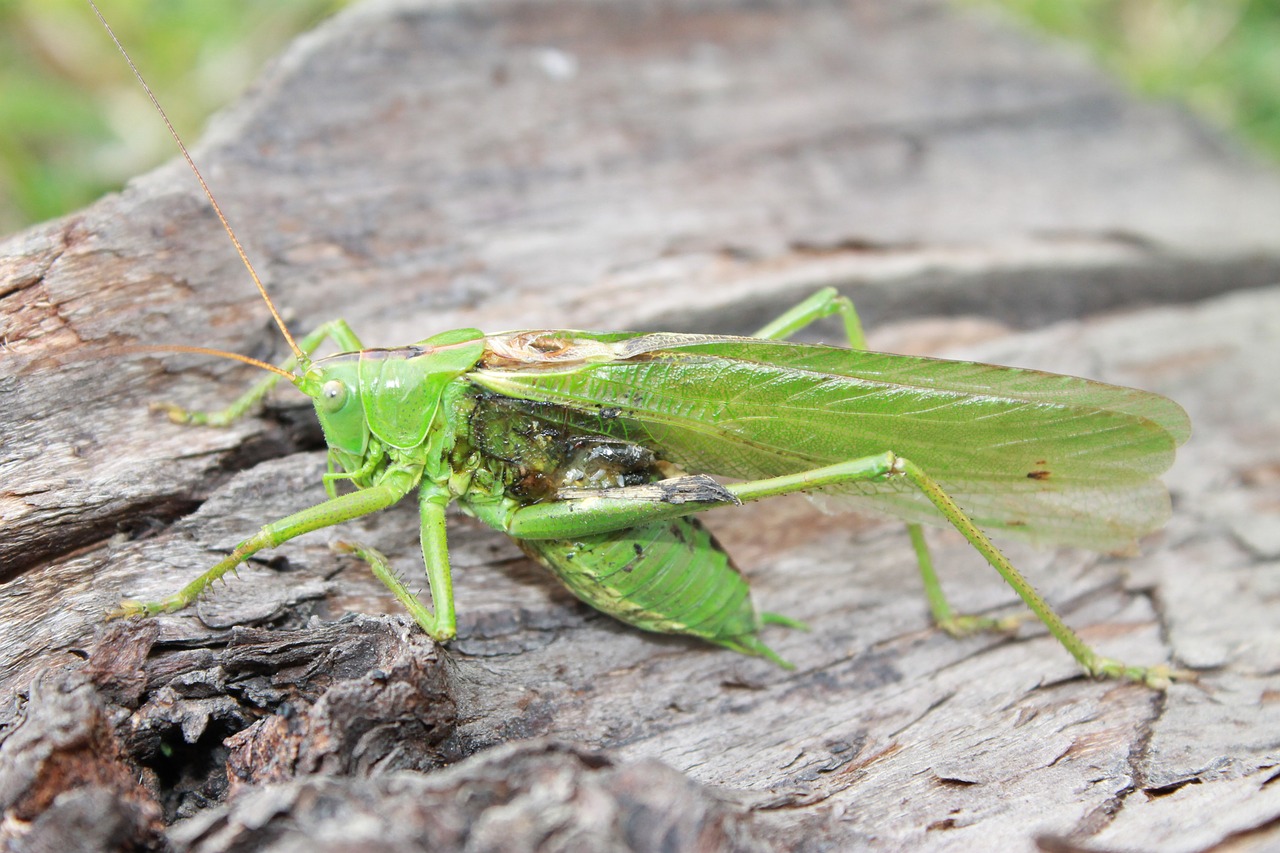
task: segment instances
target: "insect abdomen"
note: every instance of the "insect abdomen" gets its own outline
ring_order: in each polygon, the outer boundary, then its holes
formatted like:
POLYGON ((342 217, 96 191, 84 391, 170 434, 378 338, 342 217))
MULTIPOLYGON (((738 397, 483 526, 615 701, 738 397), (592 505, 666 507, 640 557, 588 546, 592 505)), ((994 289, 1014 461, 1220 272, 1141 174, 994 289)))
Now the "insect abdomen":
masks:
MULTIPOLYGON (((626 623, 652 632, 685 634, 788 666, 756 636, 762 624, 770 623, 801 627, 796 621, 754 610, 747 582, 712 535, 692 517, 680 517, 594 535, 570 538, 515 540, 527 554, 552 571, 573 594, 591 606, 626 623)), ((613 488, 621 490, 660 479, 665 473, 648 447, 565 427, 556 422, 563 414, 542 407, 539 412, 526 411, 527 403, 494 395, 477 395, 469 417, 470 443, 487 458, 504 485, 505 496, 527 504, 559 499, 581 488, 606 497, 613 488)), ((470 506, 483 517, 483 501, 470 506)), ((501 529, 501 521, 488 521, 501 529)))
POLYGON ((756 636, 763 621, 751 601, 748 585, 714 537, 694 518, 679 518, 593 536, 554 540, 525 540, 518 542, 525 552, 551 570, 580 600, 622 621, 648 631, 691 635, 746 654, 762 656, 786 664, 756 636))

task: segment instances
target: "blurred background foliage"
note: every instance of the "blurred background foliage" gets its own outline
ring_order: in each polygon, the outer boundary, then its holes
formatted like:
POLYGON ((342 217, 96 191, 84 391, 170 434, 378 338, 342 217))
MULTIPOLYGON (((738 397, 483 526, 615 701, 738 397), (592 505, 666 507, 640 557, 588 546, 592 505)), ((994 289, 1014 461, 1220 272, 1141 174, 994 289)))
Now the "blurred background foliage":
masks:
MULTIPOLYGON (((84 0, 0 0, 0 234, 77 209, 175 155, 177 150, 147 98, 84 0)), ((128 49, 186 142, 196 141, 207 115, 237 96, 294 35, 309 28, 344 4, 344 0, 98 0, 109 23, 128 49)))
MULTIPOLYGON (((83 0, 0 0, 0 234, 77 209, 176 153, 159 120, 83 0)), ((1005 13, 1059 39, 1074 42, 1143 97, 1179 100, 1212 122, 1235 130, 1260 151, 1280 160, 1280 0, 955 0, 963 5, 1005 13)), ((347 0, 100 0, 108 19, 137 62, 186 141, 196 140, 206 115, 238 95, 289 39, 339 8, 347 0)))
POLYGON ((1141 97, 1181 101, 1209 122, 1234 130, 1265 156, 1280 161, 1280 0, 965 0, 966 5, 1002 10, 1057 39, 1078 44, 1141 97))

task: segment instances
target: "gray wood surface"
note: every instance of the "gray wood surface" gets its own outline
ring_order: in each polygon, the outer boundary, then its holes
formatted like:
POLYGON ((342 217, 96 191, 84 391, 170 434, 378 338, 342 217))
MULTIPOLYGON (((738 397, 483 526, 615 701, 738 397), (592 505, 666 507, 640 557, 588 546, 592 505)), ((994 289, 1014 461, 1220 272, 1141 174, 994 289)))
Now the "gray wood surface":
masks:
MULTIPOLYGON (((1010 547, 1010 554, 1090 643, 1133 662, 1173 661, 1202 675, 1165 693, 1086 680, 1042 629, 955 641, 931 629, 902 526, 880 519, 820 514, 799 497, 711 515, 709 522, 751 577, 760 606, 806 620, 812 631, 767 635, 795 672, 681 640, 641 634, 586 610, 501 537, 462 517, 450 529, 461 635, 437 650, 362 567, 329 552, 339 537, 377 543, 410 578, 420 572, 412 505, 299 539, 252 565, 189 612, 140 624, 102 623, 118 597, 169 594, 262 523, 320 500, 324 457, 304 403, 281 392, 264 413, 226 430, 181 429, 146 411, 152 400, 216 406, 253 378, 250 369, 202 358, 113 355, 113 345, 192 342, 274 359, 282 346, 185 167, 172 163, 86 210, 0 244, 0 739, 0 836, 14 849, 350 849, 801 849, 1204 850, 1227 841, 1243 851, 1277 845, 1280 664, 1280 414, 1274 374, 1280 351, 1280 219, 1280 178, 1172 108, 1134 103, 1079 59, 993 21, 935 3, 398 2, 361 4, 296 43, 243 99, 214 122, 194 152, 295 329, 341 315, 372 345, 400 344, 449 327, 621 327, 744 332, 826 283, 857 299, 878 349, 944 353, 1084 375, 1167 393, 1187 407, 1197 431, 1169 475, 1175 519, 1134 557, 1010 547)), ((1013 596, 955 534, 933 533, 936 556, 953 599, 966 610, 1014 613, 1013 596)))

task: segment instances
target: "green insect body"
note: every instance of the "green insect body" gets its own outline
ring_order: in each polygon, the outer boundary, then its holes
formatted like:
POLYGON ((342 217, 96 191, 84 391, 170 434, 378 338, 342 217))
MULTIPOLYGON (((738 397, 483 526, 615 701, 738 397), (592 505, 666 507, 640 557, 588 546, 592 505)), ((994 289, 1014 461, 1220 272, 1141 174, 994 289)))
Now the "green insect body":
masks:
MULTIPOLYGON (((916 524, 951 523, 994 566, 1088 672, 1162 685, 1168 669, 1132 667, 1099 656, 1071 631, 982 531, 982 527, 1043 542, 1116 549, 1165 522, 1169 496, 1157 479, 1189 432, 1187 417, 1174 402, 1146 392, 1035 371, 786 342, 778 339, 820 316, 841 315, 852 343, 862 339, 851 303, 825 289, 751 338, 698 335, 529 331, 490 335, 467 329, 438 335, 406 348, 367 350, 341 321, 326 324, 299 343, 299 354, 278 371, 312 399, 330 448, 329 501, 266 526, 180 593, 158 602, 123 601, 119 615, 151 614, 186 607, 211 582, 258 551, 301 534, 381 509, 418 489, 424 558, 436 611, 424 607, 374 550, 353 546, 434 639, 447 640, 456 632, 443 509, 451 502, 516 539, 584 601, 639 628, 693 636, 782 662, 757 636, 762 625, 799 623, 754 611, 743 579, 714 540, 688 517, 703 509, 798 492, 858 501, 908 520, 935 619, 954 633, 1006 623, 953 615, 944 599, 916 524), (312 361, 309 354, 331 337, 343 353, 312 361), (345 478, 357 489, 340 496, 335 485, 345 478), (742 479, 722 486, 706 474, 742 479)), ((170 408, 175 420, 222 424, 250 409, 278 379, 273 375, 223 412, 208 415, 170 408)))
POLYGON ((695 518, 678 518, 575 539, 517 540, 524 552, 551 571, 574 595, 596 609, 630 625, 652 632, 689 635, 749 655, 763 656, 783 666, 788 665, 759 638, 758 633, 765 623, 799 627, 799 623, 773 613, 758 613, 751 598, 748 583, 715 538, 695 518))
MULTIPOLYGON (((764 656, 783 666, 789 666, 757 637, 764 623, 800 627, 797 622, 775 614, 756 612, 747 582, 722 546, 696 518, 685 516, 599 534, 563 539, 516 539, 523 551, 554 574, 575 596, 603 613, 647 631, 690 635, 747 654, 764 656)), ((501 460, 505 493, 530 504, 565 496, 581 498, 589 490, 628 489, 630 495, 674 472, 663 470, 653 452, 642 445, 596 435, 576 434, 561 425, 567 414, 544 406, 527 413, 511 399, 490 394, 481 396, 470 418, 470 441, 491 460, 501 460)), ((713 480, 705 500, 733 500, 713 480)), ((669 501, 673 498, 656 486, 653 499, 669 501)))
POLYGON ((749 337, 527 330, 486 336, 476 329, 453 330, 398 349, 366 349, 345 322, 332 320, 295 343, 177 133, 173 134, 294 355, 281 366, 195 347, 171 347, 239 359, 272 373, 225 409, 207 414, 161 405, 178 422, 221 426, 245 415, 284 377, 312 400, 329 448, 328 500, 266 525, 179 592, 159 601, 123 600, 113 616, 153 615, 186 608, 212 583, 264 548, 389 507, 417 490, 423 555, 434 611, 417 599, 377 550, 345 546, 366 561, 429 636, 444 642, 457 633, 444 511, 451 502, 512 537, 587 603, 643 629, 689 635, 783 663, 757 636, 763 625, 800 623, 753 609, 744 579, 715 540, 690 516, 700 511, 797 492, 883 511, 906 520, 934 620, 951 633, 1008 626, 1008 621, 955 615, 943 595, 918 524, 926 522, 953 526, 988 561, 1088 673, 1164 686, 1175 674, 1166 667, 1131 666, 1098 655, 1070 629, 985 534, 984 529, 1041 542, 1113 551, 1162 525, 1170 512, 1168 494, 1158 479, 1191 429, 1182 408, 1157 394, 1037 371, 868 352, 853 304, 828 287, 749 337), (850 348, 792 344, 783 340, 813 321, 830 315, 842 320, 850 348), (312 358, 327 340, 339 354, 312 358))

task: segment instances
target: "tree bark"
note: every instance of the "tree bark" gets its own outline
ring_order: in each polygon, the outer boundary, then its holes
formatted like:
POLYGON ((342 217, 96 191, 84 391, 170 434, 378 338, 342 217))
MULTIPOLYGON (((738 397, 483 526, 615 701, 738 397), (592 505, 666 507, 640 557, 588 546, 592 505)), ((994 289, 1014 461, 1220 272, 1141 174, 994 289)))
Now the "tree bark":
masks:
MULTIPOLYGON (((188 611, 140 623, 103 623, 116 600, 170 594, 265 522, 322 500, 325 457, 307 403, 281 392, 260 413, 224 430, 181 428, 147 411, 154 400, 216 408, 253 380, 249 368, 207 358, 123 355, 120 346, 189 342, 277 360, 281 340, 186 168, 175 161, 82 212, 16 236, 1 247, 0 678, 10 699, 0 711, 0 836, 15 849, 478 849, 1207 849, 1229 840, 1246 849, 1277 843, 1280 632, 1271 613, 1280 577, 1280 414, 1272 368, 1280 359, 1280 208, 1279 178, 1173 108, 1136 103, 1075 58, 985 17, 934 2, 434 2, 398 0, 356 6, 296 43, 242 100, 218 118, 193 152, 295 330, 343 316, 371 346, 402 344, 451 327, 620 328, 747 332, 824 284, 855 297, 877 349, 934 352, 1089 376, 1168 394, 1188 408, 1197 432, 1168 476, 1175 519, 1131 557, 1008 546, 1010 555, 1091 644, 1133 663, 1173 662, 1202 676, 1164 692, 1086 678, 1041 627, 956 641, 932 629, 901 524, 819 512, 799 497, 710 514, 709 523, 744 568, 762 608, 805 620, 811 630, 766 635, 795 671, 687 640, 638 633, 581 606, 502 537, 461 516, 450 520, 460 636, 437 648, 361 566, 330 552, 338 538, 376 544, 408 578, 421 570, 412 505, 302 537, 255 561, 188 611)), ((1012 594, 956 534, 930 533, 947 590, 965 611, 1017 613, 1012 594)))

